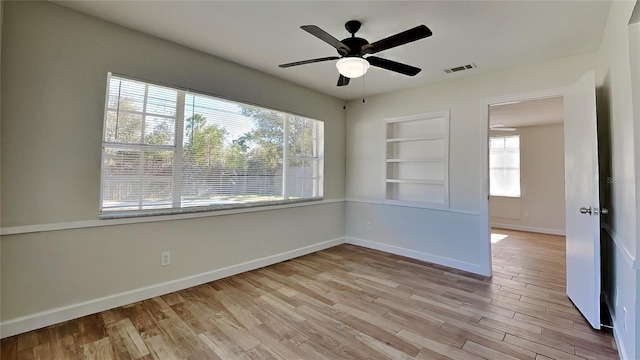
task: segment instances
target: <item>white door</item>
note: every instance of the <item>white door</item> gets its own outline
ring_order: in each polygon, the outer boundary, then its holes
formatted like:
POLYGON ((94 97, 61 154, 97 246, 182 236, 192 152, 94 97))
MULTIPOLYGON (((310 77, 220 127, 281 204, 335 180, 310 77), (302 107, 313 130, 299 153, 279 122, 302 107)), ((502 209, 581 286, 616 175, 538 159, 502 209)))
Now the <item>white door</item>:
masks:
POLYGON ((565 92, 564 101, 565 179, 566 213, 566 251, 567 283, 566 290, 569 297, 594 329, 600 329, 600 298, 601 286, 600 251, 600 213, 598 179, 598 161, 595 94, 595 76, 593 71, 589 71, 565 92))

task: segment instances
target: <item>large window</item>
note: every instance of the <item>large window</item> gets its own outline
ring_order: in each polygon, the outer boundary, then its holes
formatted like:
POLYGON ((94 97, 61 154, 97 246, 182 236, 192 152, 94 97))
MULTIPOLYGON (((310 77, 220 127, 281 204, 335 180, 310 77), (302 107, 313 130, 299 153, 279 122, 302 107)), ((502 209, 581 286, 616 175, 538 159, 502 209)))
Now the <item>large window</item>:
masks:
POLYGON ((290 202, 323 197, 323 122, 281 112, 221 99, 210 96, 110 75, 105 110, 102 163, 101 214, 106 216, 145 213, 164 213, 238 207, 290 202))
POLYGON ((489 161, 490 167, 490 194, 493 196, 519 197, 521 193, 520 180, 520 139, 518 134, 513 136, 490 137, 490 157, 489 161))

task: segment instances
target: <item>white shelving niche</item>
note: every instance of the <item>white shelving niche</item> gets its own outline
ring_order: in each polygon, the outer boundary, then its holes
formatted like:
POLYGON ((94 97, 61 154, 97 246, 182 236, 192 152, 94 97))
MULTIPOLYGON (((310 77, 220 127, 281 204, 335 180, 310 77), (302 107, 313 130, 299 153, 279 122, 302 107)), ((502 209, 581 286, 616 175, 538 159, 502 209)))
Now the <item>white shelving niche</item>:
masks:
POLYGON ((430 208, 449 209, 449 126, 450 110, 439 111, 385 119, 386 125, 386 201, 390 203, 402 204, 430 208))

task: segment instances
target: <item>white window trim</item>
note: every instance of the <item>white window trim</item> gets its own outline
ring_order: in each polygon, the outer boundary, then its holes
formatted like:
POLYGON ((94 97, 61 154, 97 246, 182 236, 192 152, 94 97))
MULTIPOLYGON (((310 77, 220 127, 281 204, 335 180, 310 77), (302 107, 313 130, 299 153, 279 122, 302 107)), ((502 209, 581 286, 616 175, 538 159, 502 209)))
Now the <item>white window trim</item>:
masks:
MULTIPOLYGON (((288 178, 286 174, 291 159, 307 159, 300 157, 290 157, 287 151, 288 145, 287 137, 289 117, 294 116, 306 118, 323 123, 324 121, 310 118, 306 116, 276 109, 225 98, 220 96, 171 85, 162 84, 120 74, 108 72, 106 81, 103 123, 101 160, 99 220, 118 219, 155 216, 181 216, 196 215, 196 213, 217 212, 224 214, 231 212, 238 213, 270 209, 285 208, 315 201, 324 201, 324 126, 321 126, 321 134, 314 134, 313 139, 317 141, 317 157, 308 158, 318 161, 317 172, 312 178, 315 184, 321 179, 321 184, 315 186, 318 196, 293 199, 289 198, 287 191, 288 178), (283 174, 283 199, 274 201, 254 202, 238 204, 222 204, 214 206, 198 207, 177 207, 176 204, 181 204, 181 191, 175 191, 178 186, 182 187, 182 172, 174 169, 182 169, 182 164, 184 113, 183 104, 187 93, 215 98, 221 100, 238 103, 244 106, 253 107, 284 113, 284 135, 283 174), (151 209, 145 210, 103 211, 103 207, 105 174, 102 168, 105 160, 105 146, 113 147, 119 146, 130 148, 140 148, 162 150, 170 150, 174 151, 173 191, 172 208, 151 209), (174 137, 175 145, 149 145, 105 142, 105 137, 107 124, 106 119, 109 110, 116 110, 108 107, 110 79, 114 76, 120 78, 173 89, 178 92, 176 108, 176 125, 174 137)), ((145 116, 145 109, 141 112, 134 112, 145 116)), ((146 108, 146 93, 149 89, 145 89, 145 101, 144 105, 146 108)), ((172 119, 174 117, 160 116, 172 119)), ((144 128, 144 116, 143 117, 143 130, 144 128)))

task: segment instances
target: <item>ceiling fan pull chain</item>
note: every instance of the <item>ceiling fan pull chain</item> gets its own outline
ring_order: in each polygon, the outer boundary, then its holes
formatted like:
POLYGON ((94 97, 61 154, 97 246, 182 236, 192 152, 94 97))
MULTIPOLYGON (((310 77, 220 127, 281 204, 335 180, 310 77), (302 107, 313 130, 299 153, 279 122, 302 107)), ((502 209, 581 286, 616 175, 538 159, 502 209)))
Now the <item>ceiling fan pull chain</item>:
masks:
MULTIPOLYGON (((363 73, 362 80, 362 85, 363 93, 362 91, 363 95, 362 102, 365 103, 365 76, 363 73)), ((364 68, 365 66, 363 62, 363 64, 363 70, 364 72, 364 68)))
POLYGON ((346 110, 346 88, 345 86, 341 87, 343 88, 343 110, 346 110))

